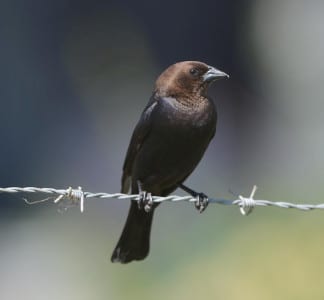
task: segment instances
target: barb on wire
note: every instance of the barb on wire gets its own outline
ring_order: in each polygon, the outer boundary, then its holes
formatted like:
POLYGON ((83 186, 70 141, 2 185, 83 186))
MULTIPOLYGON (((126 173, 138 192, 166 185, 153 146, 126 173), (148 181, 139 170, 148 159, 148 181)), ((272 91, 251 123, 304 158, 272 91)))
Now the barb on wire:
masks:
MULTIPOLYGON (((0 188, 0 193, 34 193, 49 194, 52 195, 44 199, 34 201, 30 201, 25 198, 22 199, 28 204, 39 204, 54 199, 54 203, 58 204, 64 207, 64 210, 72 206, 79 206, 82 213, 84 210, 84 203, 86 198, 114 199, 135 200, 139 200, 139 195, 134 195, 119 193, 109 194, 111 193, 99 193, 83 192, 82 188, 74 189, 70 187, 67 189, 39 188, 35 187, 7 187, 5 188, 0 188)), ((239 207, 241 214, 246 216, 250 214, 256 206, 273 206, 281 208, 293 208, 306 211, 317 209, 324 209, 324 204, 297 204, 285 202, 276 202, 265 200, 255 200, 254 198, 257 188, 258 187, 254 186, 249 197, 245 197, 240 194, 236 200, 209 198, 209 203, 213 203, 225 205, 235 205, 239 207)), ((159 202, 170 201, 174 202, 183 201, 195 202, 197 200, 191 196, 182 196, 170 195, 165 197, 153 196, 153 202, 159 202)))

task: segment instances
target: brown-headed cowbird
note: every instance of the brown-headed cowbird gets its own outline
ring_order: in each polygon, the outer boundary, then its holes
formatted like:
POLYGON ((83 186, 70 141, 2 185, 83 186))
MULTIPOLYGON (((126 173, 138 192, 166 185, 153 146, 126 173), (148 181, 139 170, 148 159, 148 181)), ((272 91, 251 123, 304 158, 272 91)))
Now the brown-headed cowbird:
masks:
POLYGON ((201 159, 210 141, 215 133, 217 116, 214 104, 207 96, 207 89, 210 83, 221 78, 228 77, 228 75, 201 62, 193 61, 184 61, 172 65, 163 72, 157 80, 153 94, 144 110, 132 136, 123 167, 122 184, 121 192, 134 194, 139 193, 141 198, 138 202, 131 201, 128 217, 120 238, 111 258, 112 262, 128 263, 134 260, 143 260, 148 254, 149 250, 150 234, 154 210, 159 204, 152 201, 151 195, 166 196, 179 187, 197 198, 196 206, 201 213, 208 204, 208 199, 203 193, 198 193, 183 185, 183 181, 189 176, 201 159))

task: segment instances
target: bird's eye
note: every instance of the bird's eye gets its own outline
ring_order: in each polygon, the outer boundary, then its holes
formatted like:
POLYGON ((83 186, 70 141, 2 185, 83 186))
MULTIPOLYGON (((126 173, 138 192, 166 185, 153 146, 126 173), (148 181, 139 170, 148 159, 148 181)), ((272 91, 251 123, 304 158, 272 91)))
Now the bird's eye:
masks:
POLYGON ((199 70, 196 68, 191 68, 193 69, 189 69, 191 70, 189 71, 191 75, 196 76, 200 75, 199 74, 199 70))

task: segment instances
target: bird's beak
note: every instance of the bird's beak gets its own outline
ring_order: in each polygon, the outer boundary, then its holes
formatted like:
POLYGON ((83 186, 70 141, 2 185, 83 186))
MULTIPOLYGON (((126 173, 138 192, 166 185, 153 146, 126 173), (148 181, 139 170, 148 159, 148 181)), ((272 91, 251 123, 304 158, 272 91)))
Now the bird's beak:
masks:
POLYGON ((229 78, 229 75, 213 67, 209 67, 207 72, 203 75, 203 81, 206 82, 211 82, 220 79, 225 78, 229 78))

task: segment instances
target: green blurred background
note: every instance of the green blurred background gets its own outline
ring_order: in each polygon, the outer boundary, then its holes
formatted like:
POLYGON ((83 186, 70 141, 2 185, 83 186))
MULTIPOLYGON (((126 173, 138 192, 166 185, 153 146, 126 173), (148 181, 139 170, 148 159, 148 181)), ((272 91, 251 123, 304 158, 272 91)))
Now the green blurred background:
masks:
MULTIPOLYGON (((1 107, 0 130, 0 186, 32 186, 64 188, 81 185, 86 191, 119 192, 123 160, 133 128, 150 96, 156 76, 169 65, 179 60, 201 60, 230 74, 230 80, 218 82, 209 90, 218 108, 219 116, 218 131, 203 160, 187 181, 188 185, 213 197, 235 198, 228 190, 247 195, 255 183, 259 186, 256 198, 301 203, 323 203, 324 147, 323 93, 324 73, 324 1, 280 1, 170 0, 161 1, 65 0, 0 0, 0 95, 1 107)), ((212 205, 200 216, 189 203, 164 203, 157 211, 153 227, 150 256, 143 262, 126 265, 110 264, 109 257, 121 231, 128 209, 127 201, 105 200, 88 200, 83 215, 75 208, 61 214, 53 204, 27 206, 19 196, 1 194, 0 209, 0 300, 77 299, 250 299, 324 299, 323 270, 324 259, 322 254, 324 218, 321 211, 305 212, 272 208, 257 208, 249 218, 241 216, 237 208, 212 205)))

